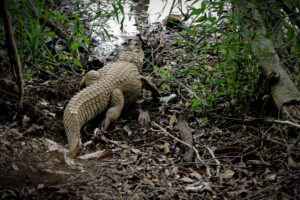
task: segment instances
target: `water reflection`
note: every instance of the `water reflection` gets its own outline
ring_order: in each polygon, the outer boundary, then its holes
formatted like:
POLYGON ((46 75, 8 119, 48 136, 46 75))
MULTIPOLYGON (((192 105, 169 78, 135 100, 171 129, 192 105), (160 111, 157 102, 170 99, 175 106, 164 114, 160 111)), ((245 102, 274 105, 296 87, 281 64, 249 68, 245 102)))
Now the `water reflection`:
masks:
MULTIPOLYGON (((116 19, 110 19, 105 23, 108 24, 107 29, 111 36, 110 40, 104 40, 101 36, 104 30, 98 27, 97 26, 93 27, 93 32, 92 37, 99 43, 98 47, 94 49, 94 54, 98 54, 97 59, 104 60, 108 57, 104 54, 109 55, 113 50, 114 52, 115 47, 123 43, 125 39, 124 38, 137 35, 138 33, 142 33, 146 26, 148 26, 154 23, 162 23, 163 21, 170 13, 172 7, 172 14, 180 14, 180 10, 186 13, 188 6, 192 5, 193 1, 181 1, 175 0, 175 4, 173 6, 173 0, 123 0, 123 4, 125 16, 121 25, 116 19)), ((104 3, 107 9, 112 9, 112 4, 113 0, 108 0, 104 3)), ((99 24, 99 17, 93 21, 89 24, 99 24)), ((97 8, 94 4, 94 8, 90 12, 97 12, 97 8)), ((195 7, 200 5, 201 1, 200 1, 193 5, 195 7)), ((93 1, 91 0, 82 0, 85 1, 93 1)), ((118 17, 122 19, 122 16, 118 17)))

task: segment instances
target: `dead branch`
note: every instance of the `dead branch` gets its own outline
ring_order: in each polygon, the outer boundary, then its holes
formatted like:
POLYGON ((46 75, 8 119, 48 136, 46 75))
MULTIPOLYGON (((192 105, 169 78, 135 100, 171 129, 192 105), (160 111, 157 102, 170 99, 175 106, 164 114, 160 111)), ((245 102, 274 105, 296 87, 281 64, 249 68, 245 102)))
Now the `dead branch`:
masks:
POLYGON ((292 126, 296 128, 300 128, 300 125, 289 121, 287 120, 284 121, 280 120, 269 120, 267 121, 274 122, 280 124, 282 124, 292 126))
POLYGON ((7 54, 9 58, 10 62, 11 70, 13 77, 15 80, 19 88, 18 101, 18 107, 20 108, 22 104, 24 90, 23 86, 23 82, 21 70, 21 65, 17 48, 14 37, 11 18, 10 14, 5 4, 5 0, 1 0, 3 1, 0 1, 0 8, 4 25, 5 34, 6 38, 7 54))
POLYGON ((221 165, 220 161, 216 158, 214 153, 212 149, 206 145, 203 146, 208 150, 208 151, 212 157, 215 162, 217 166, 217 171, 215 177, 218 177, 220 172, 221 165))
MULTIPOLYGON (((180 138, 185 142, 191 145, 192 147, 193 143, 193 140, 190 126, 189 125, 186 120, 186 116, 184 115, 180 115, 179 118, 178 122, 175 128, 179 130, 180 134, 180 138)), ((186 146, 184 149, 185 153, 184 152, 183 160, 187 162, 191 162, 192 161, 194 156, 194 150, 186 146)))

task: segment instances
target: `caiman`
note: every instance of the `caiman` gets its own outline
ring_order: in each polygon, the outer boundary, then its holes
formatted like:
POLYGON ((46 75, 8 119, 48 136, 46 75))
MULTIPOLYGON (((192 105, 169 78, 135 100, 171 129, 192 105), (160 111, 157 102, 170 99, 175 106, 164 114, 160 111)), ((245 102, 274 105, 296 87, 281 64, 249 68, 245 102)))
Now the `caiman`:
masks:
POLYGON ((97 71, 92 70, 87 73, 81 82, 81 85, 86 85, 87 87, 78 92, 75 96, 73 96, 67 105, 64 112, 63 121, 69 145, 69 156, 74 158, 80 149, 81 141, 81 137, 80 130, 87 122, 103 112, 106 111, 105 116, 100 126, 101 130, 106 130, 110 123, 118 119, 124 106, 133 105, 141 94, 142 83, 143 83, 154 92, 154 95, 159 95, 157 88, 146 78, 140 75, 139 71, 143 63, 144 54, 142 50, 134 44, 131 44, 126 51, 122 53, 116 61, 109 64, 97 71))

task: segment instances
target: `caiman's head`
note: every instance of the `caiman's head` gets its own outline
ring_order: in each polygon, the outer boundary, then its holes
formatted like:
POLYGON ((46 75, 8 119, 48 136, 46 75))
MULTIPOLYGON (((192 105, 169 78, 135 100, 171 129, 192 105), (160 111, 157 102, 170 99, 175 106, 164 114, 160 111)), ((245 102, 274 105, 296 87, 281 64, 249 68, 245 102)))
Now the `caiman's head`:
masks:
POLYGON ((98 71, 92 70, 88 72, 87 72, 82 79, 80 83, 80 88, 83 88, 91 85, 95 83, 99 80, 99 76, 100 76, 98 71))
POLYGON ((129 62, 134 63, 140 68, 142 66, 144 57, 144 53, 142 49, 136 42, 132 41, 130 41, 127 50, 121 53, 118 59, 119 60, 121 61, 125 61, 129 62))

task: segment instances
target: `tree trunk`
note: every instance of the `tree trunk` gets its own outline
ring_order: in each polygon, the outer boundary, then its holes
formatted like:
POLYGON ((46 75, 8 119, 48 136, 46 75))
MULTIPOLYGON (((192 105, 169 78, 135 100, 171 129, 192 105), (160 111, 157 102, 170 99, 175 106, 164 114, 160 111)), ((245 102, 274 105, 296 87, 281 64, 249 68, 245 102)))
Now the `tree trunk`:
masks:
POLYGON ((13 32, 12 23, 9 11, 7 7, 6 6, 5 0, 0 0, 0 13, 1 13, 4 25, 5 34, 6 38, 7 54, 9 58, 11 67, 11 71, 14 78, 19 88, 19 92, 18 107, 20 108, 22 104, 23 94, 24 92, 22 74, 21 69, 21 65, 17 48, 15 41, 13 32))
POLYGON ((276 52, 273 44, 271 40, 267 36, 267 32, 262 19, 258 10, 255 5, 251 4, 246 1, 241 0, 236 8, 236 12, 240 16, 244 23, 243 26, 248 28, 247 33, 255 33, 255 35, 251 37, 251 47, 254 55, 262 68, 263 74, 267 82, 270 83, 271 94, 275 103, 283 118, 298 123, 300 122, 300 93, 295 85, 281 65, 279 56, 276 52))

